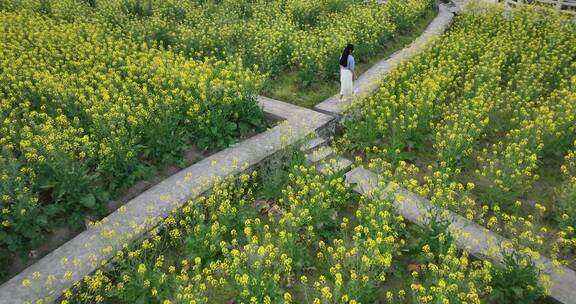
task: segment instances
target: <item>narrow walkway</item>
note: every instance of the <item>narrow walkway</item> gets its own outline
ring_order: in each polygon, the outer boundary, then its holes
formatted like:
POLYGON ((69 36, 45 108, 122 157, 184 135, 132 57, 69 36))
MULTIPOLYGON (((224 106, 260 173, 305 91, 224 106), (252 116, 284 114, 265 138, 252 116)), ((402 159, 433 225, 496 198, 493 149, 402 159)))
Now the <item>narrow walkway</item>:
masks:
MULTIPOLYGON (((336 95, 314 107, 318 112, 264 97, 257 98, 267 116, 286 121, 265 132, 218 153, 178 173, 140 195, 106 218, 101 225, 88 229, 7 282, 0 287, 0 304, 25 303, 43 299, 50 301, 59 297, 65 289, 105 264, 122 245, 135 240, 153 228, 174 209, 211 188, 215 178, 235 175, 267 159, 287 145, 293 144, 320 130, 333 133, 334 116, 339 116, 355 98, 340 101, 336 95), (54 275, 56 279, 50 287, 44 285, 46 275, 54 275), (43 280, 32 280, 34 271, 44 275, 43 280), (26 288, 21 284, 26 278, 33 284, 26 288)), ((348 182, 357 184, 356 191, 365 194, 385 193, 389 191, 398 196, 396 201, 399 213, 410 221, 421 225, 426 223, 428 211, 435 207, 427 200, 401 189, 392 190, 386 185, 378 182, 376 174, 361 168, 350 169, 352 161, 332 155, 331 149, 326 146, 327 139, 314 139, 308 150, 324 149, 318 152, 310 152, 310 160, 315 163, 330 158, 324 165, 327 173, 333 169, 345 171, 348 182)), ((441 35, 450 26, 454 13, 461 9, 462 5, 454 7, 440 5, 439 14, 422 34, 408 47, 379 62, 360 77, 356 83, 360 97, 370 94, 377 86, 382 77, 402 61, 410 58, 432 40, 441 35)), ((455 214, 451 214, 453 224, 450 229, 471 237, 458 238, 460 247, 468 249, 473 255, 486 259, 488 244, 503 242, 504 238, 455 214)), ((576 274, 572 269, 554 267, 548 259, 543 258, 536 262, 543 267, 554 283, 551 297, 563 304, 576 304, 576 274)))
POLYGON ((427 28, 410 46, 398 51, 386 59, 379 62, 359 77, 359 79, 355 82, 355 86, 359 93, 355 96, 341 100, 338 95, 333 96, 314 107, 315 110, 332 115, 337 116, 343 112, 347 106, 354 102, 357 98, 361 98, 368 95, 377 87, 383 76, 404 60, 406 60, 410 58, 424 47, 429 42, 442 35, 451 24, 455 11, 461 9, 461 6, 457 7, 450 7, 444 4, 439 4, 439 15, 431 22, 427 28))

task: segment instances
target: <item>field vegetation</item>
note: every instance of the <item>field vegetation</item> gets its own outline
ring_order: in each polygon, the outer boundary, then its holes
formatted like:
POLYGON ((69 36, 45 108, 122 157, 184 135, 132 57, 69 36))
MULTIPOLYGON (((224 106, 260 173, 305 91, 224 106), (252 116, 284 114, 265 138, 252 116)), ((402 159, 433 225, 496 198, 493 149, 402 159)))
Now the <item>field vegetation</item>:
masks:
POLYGON ((576 137, 576 28, 568 17, 546 10, 523 8, 507 11, 499 6, 477 6, 458 18, 448 34, 411 60, 401 65, 384 79, 376 93, 352 106, 348 111, 343 123, 343 135, 335 144, 341 152, 353 156, 386 178, 430 199, 433 203, 456 212, 511 239, 517 248, 536 259, 542 254, 552 257, 557 263, 574 267, 576 243, 574 204, 574 141, 576 137))
POLYGON ((375 1, 353 0, 321 0, 317 1, 297 0, 282 1, 276 0, 226 0, 222 1, 148 0, 115 0, 109 1, 87 0, 61 0, 55 1, 33 0, 16 1, 1 0, 0 9, 21 11, 25 10, 44 15, 61 22, 73 22, 84 21, 94 24, 110 26, 141 43, 170 50, 192 58, 214 57, 222 60, 239 59, 248 67, 267 75, 266 94, 294 103, 310 105, 322 101, 324 94, 313 99, 307 96, 303 101, 297 97, 312 95, 320 86, 326 94, 338 79, 339 69, 337 63, 343 47, 348 42, 355 42, 357 57, 362 61, 374 60, 398 33, 416 29, 414 24, 431 11, 435 0, 392 0, 383 5, 375 1), (281 92, 292 90, 306 92, 296 97, 281 92))
MULTIPOLYGON (((442 209, 432 209, 426 225, 410 225, 396 210, 399 197, 384 191, 358 196, 341 172, 323 172, 307 161, 298 146, 290 147, 256 169, 215 181, 212 190, 174 210, 168 218, 148 219, 161 224, 140 239, 113 253, 113 260, 64 291, 57 303, 434 303, 441 304, 544 303, 551 284, 534 262, 544 254, 556 264, 576 268, 576 27, 570 19, 555 12, 524 7, 508 11, 498 5, 470 5, 456 20, 447 33, 390 72, 372 95, 354 103, 341 118, 341 134, 331 142, 337 153, 356 159, 356 164, 376 172, 389 189, 401 187, 427 198, 442 209), (448 229, 450 221, 443 209, 453 211, 511 240, 492 246, 504 256, 501 263, 475 259, 456 244, 460 234, 448 229)), ((409 29, 432 8, 432 0, 388 0, 384 5, 369 1, 239 0, 82 0, 0 0, 0 55, 5 59, 0 64, 0 182, 2 209, 0 216, 0 260, 4 265, 16 254, 25 254, 39 244, 55 226, 80 224, 86 214, 106 215, 105 203, 122 189, 144 175, 147 168, 172 161, 190 144, 205 149, 223 149, 252 129, 265 128, 264 116, 255 99, 269 81, 297 77, 304 87, 336 78, 340 46, 352 39, 363 58, 374 56, 395 34, 409 29)), ((70 268, 62 278, 40 272, 21 282, 23 287, 42 286, 49 289, 55 281, 70 278, 76 262, 65 259, 57 266, 70 268)))
POLYGON ((161 228, 154 230, 149 238, 136 245, 126 244, 128 251, 118 251, 109 270, 100 270, 76 284, 74 289, 65 292, 60 303, 127 303, 136 301, 150 303, 386 303, 482 303, 493 300, 530 299, 527 303, 542 299, 546 291, 538 281, 538 270, 523 257, 510 255, 503 271, 488 262, 475 261, 456 247, 453 236, 446 230, 447 223, 434 217, 429 228, 408 225, 395 211, 392 197, 361 197, 352 193, 340 174, 320 175, 315 167, 302 164, 296 156, 284 166, 262 169, 267 174, 259 177, 257 172, 219 181, 212 194, 189 203, 165 220, 161 228), (281 176, 283 181, 278 197, 268 198, 267 184, 271 176, 281 176), (511 287, 516 293, 508 294, 511 287))
POLYGON ((0 41, 1 68, 0 83, 0 170, 2 211, 0 215, 0 264, 4 265, 16 255, 24 257, 45 241, 47 235, 58 226, 79 229, 87 216, 101 217, 109 212, 107 202, 136 182, 150 175, 167 164, 178 163, 183 151, 191 147, 211 151, 225 148, 250 132, 264 130, 267 124, 255 98, 272 78, 287 71, 296 73, 303 87, 335 78, 338 71, 337 63, 341 46, 350 41, 356 43, 361 59, 377 54, 384 43, 397 33, 410 27, 434 5, 432 0, 389 1, 384 5, 373 2, 334 0, 311 1, 233 0, 218 1, 94 0, 0 0, 0 25, 3 35, 0 41))

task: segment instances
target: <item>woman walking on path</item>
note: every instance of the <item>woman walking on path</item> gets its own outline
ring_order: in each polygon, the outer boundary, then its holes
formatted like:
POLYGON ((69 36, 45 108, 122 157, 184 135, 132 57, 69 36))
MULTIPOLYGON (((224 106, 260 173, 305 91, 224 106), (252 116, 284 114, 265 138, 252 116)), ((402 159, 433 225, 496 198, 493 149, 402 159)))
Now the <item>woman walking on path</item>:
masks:
POLYGON ((340 97, 341 100, 344 96, 349 96, 353 94, 354 91, 353 86, 353 81, 357 79, 355 72, 355 60, 352 54, 354 47, 352 44, 347 44, 343 51, 342 55, 339 62, 340 66, 340 80, 341 84, 340 97))

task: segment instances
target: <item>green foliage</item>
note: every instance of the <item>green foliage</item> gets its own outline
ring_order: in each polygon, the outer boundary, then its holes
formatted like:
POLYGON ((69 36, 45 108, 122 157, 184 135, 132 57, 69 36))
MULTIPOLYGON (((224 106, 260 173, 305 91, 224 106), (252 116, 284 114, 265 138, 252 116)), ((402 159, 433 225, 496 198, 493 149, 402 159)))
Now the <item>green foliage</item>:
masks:
POLYGON ((449 253, 454 244, 454 238, 448 229, 450 222, 439 215, 431 215, 426 225, 416 228, 416 232, 414 236, 418 239, 414 244, 416 245, 414 249, 418 252, 420 252, 425 245, 428 249, 424 252, 419 253, 418 256, 417 260, 422 263, 431 262, 438 262, 438 258, 449 253))
POLYGON ((572 180, 568 181, 561 185, 557 195, 557 203, 560 210, 562 214, 559 215, 560 221, 563 225, 567 227, 569 226, 576 227, 576 176, 572 180))
POLYGON ((246 220, 254 217, 255 212, 251 205, 254 201, 254 197, 252 191, 247 187, 252 181, 246 178, 243 182, 234 183, 229 180, 222 182, 217 182, 213 189, 213 194, 196 204, 187 206, 186 213, 191 214, 193 218, 186 218, 189 222, 191 233, 185 238, 183 244, 179 242, 180 238, 175 238, 176 241, 175 246, 183 246, 186 256, 192 259, 199 258, 206 263, 214 261, 221 255, 222 251, 221 244, 225 244, 231 242, 233 238, 237 242, 242 243, 246 241, 243 227, 246 220), (235 231, 232 235, 229 233, 235 231))
POLYGON ((123 0, 123 7, 127 13, 132 15, 136 17, 148 17, 152 16, 154 12, 153 8, 153 4, 152 0, 123 0))
MULTIPOLYGON (((18 160, 12 157, 8 154, 2 153, 0 156, 0 223, 0 262, 3 266, 11 259, 14 252, 23 255, 40 244, 45 238, 49 226, 50 228, 50 216, 56 215, 55 209, 45 210, 39 204, 39 199, 37 194, 32 191, 32 187, 34 183, 34 173, 30 170, 23 167, 18 160)), ((6 267, 1 267, 0 278, 8 274, 4 272, 6 267)))
POLYGON ((91 171, 86 164, 70 158, 64 154, 58 153, 51 154, 45 154, 53 157, 37 168, 36 173, 38 177, 34 189, 41 194, 49 196, 48 200, 52 204, 46 209, 47 215, 53 221, 50 225, 66 225, 78 229, 83 222, 83 215, 91 215, 102 216, 107 213, 107 206, 101 202, 107 202, 109 195, 99 184, 99 174, 91 171))
POLYGON ((96 8, 97 6, 97 0, 81 0, 84 1, 89 7, 93 8, 96 8))
POLYGON ((289 174, 295 172, 294 168, 296 168, 304 164, 305 158, 304 153, 299 149, 298 145, 284 147, 272 161, 268 164, 259 170, 258 186, 257 195, 259 199, 271 200, 279 197, 282 191, 289 182, 289 174))
MULTIPOLYGON (((208 113, 208 117, 206 123, 202 123, 199 127, 196 136, 197 138, 196 143, 200 148, 210 150, 219 150, 227 147, 232 144, 237 142, 239 138, 244 137, 252 128, 259 132, 264 131, 267 125, 264 114, 258 105, 255 96, 244 96, 246 103, 235 105, 229 108, 225 108, 221 107, 217 104, 211 105, 208 103, 202 106, 204 112, 208 113)), ((217 101, 220 94, 216 93, 214 97, 217 101)))
POLYGON ((39 7, 38 9, 40 13, 46 15, 50 15, 52 12, 52 8, 51 1, 49 0, 40 0, 39 7))
MULTIPOLYGON (((156 169, 179 158, 186 146, 195 145, 207 149, 222 149, 233 143, 253 129, 260 131, 266 127, 264 116, 256 101, 263 77, 247 69, 241 61, 230 60, 226 62, 210 58, 194 60, 166 49, 156 48, 158 44, 169 45, 172 38, 161 34, 163 23, 157 26, 159 35, 152 46, 96 16, 121 2, 99 2, 95 10, 83 2, 68 0, 50 1, 50 16, 39 16, 37 9, 41 1, 25 1, 17 10, 0 12, 0 26, 4 35, 0 41, 2 56, 0 83, 0 140, 7 164, 4 175, 16 178, 22 174, 22 181, 4 183, 6 196, 11 196, 3 216, 11 222, 0 227, 1 241, 11 244, 1 248, 2 256, 23 255, 40 243, 51 229, 61 225, 79 228, 87 215, 102 217, 108 212, 107 205, 109 199, 156 169)), ((151 1, 126 1, 127 8, 142 16, 127 19, 148 18, 151 1)), ((119 22, 127 22, 118 9, 119 22)))
MULTIPOLYGON (((301 165, 293 168, 293 173, 289 173, 288 177, 289 181, 287 186, 282 191, 278 203, 287 208, 291 208, 292 212, 305 218, 306 223, 322 236, 327 237, 338 227, 336 221, 338 213, 338 209, 348 202, 351 196, 347 187, 343 185, 344 177, 336 175, 328 177, 320 174, 314 167, 310 168, 301 165)), ((315 238, 315 233, 310 236, 315 238)))
POLYGON ((539 277, 540 273, 531 258, 523 256, 517 253, 511 253, 504 256, 503 264, 502 268, 494 267, 492 273, 492 285, 493 291, 489 297, 496 303, 539 303, 545 296, 545 290, 539 283, 539 277))
POLYGON ((112 297, 124 303, 155 303, 154 298, 172 298, 172 290, 176 287, 177 274, 173 272, 168 272, 164 266, 164 256, 159 256, 153 259, 149 257, 145 257, 128 260, 124 263, 119 264, 117 270, 131 278, 128 280, 123 280, 121 283, 122 288, 114 288, 111 292, 112 297))

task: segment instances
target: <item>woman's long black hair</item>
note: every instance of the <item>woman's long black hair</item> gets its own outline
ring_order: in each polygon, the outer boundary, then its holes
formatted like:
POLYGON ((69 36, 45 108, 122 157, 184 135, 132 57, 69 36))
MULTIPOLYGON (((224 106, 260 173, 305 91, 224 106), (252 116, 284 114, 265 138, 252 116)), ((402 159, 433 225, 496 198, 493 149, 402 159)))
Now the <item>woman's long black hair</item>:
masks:
POLYGON ((341 66, 346 67, 347 67, 348 60, 348 56, 351 54, 354 49, 354 48, 353 44, 349 44, 351 43, 347 44, 343 51, 342 55, 339 62, 341 66))

